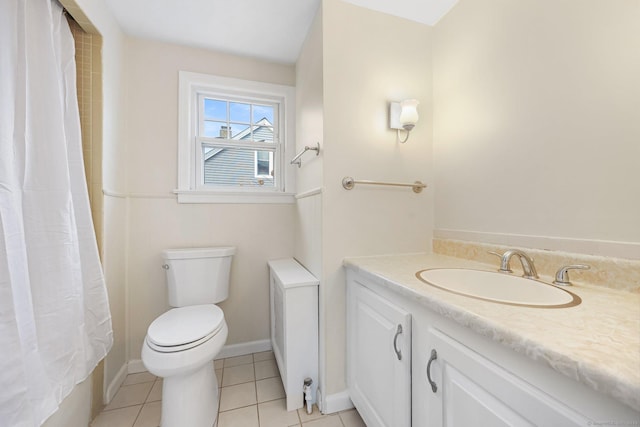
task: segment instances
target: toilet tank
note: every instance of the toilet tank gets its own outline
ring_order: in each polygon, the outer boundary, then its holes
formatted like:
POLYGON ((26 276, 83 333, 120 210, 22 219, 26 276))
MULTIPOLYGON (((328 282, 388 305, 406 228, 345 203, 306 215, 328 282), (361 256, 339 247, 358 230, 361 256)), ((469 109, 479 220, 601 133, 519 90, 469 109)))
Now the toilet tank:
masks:
POLYGON ((228 297, 230 269, 232 257, 235 253, 235 247, 209 247, 207 248, 168 249, 162 252, 167 279, 169 305, 173 307, 181 307, 200 304, 217 303, 224 301, 228 297))

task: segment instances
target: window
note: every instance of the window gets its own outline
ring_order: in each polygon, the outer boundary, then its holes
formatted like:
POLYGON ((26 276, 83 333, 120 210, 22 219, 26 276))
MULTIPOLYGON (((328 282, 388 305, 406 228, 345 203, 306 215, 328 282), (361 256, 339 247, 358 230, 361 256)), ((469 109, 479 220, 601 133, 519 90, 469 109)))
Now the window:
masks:
POLYGON ((273 153, 269 151, 256 151, 255 162, 255 178, 263 178, 272 179, 274 174, 273 153))
POLYGON ((198 94, 198 117, 196 141, 202 152, 202 180, 198 183, 205 188, 228 187, 243 187, 277 188, 280 177, 275 175, 276 166, 273 159, 280 157, 280 146, 278 134, 273 131, 278 128, 279 112, 279 103, 239 100, 233 97, 224 97, 219 94, 198 94))
POLYGON ((294 147, 293 136, 294 92, 292 87, 191 73, 180 72, 180 103, 178 185, 178 201, 189 203, 224 202, 240 203, 244 202, 293 203, 292 173, 286 174, 290 152, 287 147, 294 147))

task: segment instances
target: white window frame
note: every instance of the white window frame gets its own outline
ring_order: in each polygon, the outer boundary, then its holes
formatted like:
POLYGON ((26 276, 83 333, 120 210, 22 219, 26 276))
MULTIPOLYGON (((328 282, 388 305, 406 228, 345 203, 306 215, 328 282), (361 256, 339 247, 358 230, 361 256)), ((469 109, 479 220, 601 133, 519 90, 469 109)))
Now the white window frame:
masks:
MULTIPOLYGON (((178 173, 178 187, 175 191, 179 203, 295 203, 295 171, 287 160, 293 156, 295 148, 295 87, 181 71, 179 75, 178 173), (278 104, 278 129, 274 128, 274 139, 278 138, 281 145, 277 156, 274 152, 273 164, 276 169, 276 187, 265 188, 259 187, 233 187, 227 188, 202 185, 202 143, 205 138, 198 136, 199 98, 203 94, 213 96, 220 95, 240 99, 269 101, 278 104)), ((215 145, 223 145, 225 140, 218 140, 215 145)))

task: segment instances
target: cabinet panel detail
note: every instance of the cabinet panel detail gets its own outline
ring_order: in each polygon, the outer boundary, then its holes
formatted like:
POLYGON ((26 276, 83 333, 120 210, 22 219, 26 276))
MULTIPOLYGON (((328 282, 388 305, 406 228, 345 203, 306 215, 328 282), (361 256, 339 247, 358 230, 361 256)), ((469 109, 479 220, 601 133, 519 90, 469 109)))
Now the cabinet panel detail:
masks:
POLYGON ((410 427, 411 394, 411 319, 410 314, 357 283, 350 283, 348 287, 348 379, 350 396, 368 427, 410 427))
MULTIPOLYGON (((426 397, 429 407, 429 425, 439 425, 447 427, 462 427, 470 425, 497 426, 532 426, 541 425, 571 427, 588 425, 587 419, 533 386, 438 330, 432 329, 429 333, 429 341, 432 347, 437 350, 438 358, 431 367, 432 378, 440 385, 436 393, 428 392, 426 397)), ((423 381, 427 381, 425 368, 423 381)))

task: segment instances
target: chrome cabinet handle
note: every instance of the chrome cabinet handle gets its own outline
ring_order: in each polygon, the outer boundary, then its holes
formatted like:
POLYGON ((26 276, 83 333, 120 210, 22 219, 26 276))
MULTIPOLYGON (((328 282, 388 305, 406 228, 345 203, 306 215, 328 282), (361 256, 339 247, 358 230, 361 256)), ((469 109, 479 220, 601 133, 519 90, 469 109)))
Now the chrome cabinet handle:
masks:
POLYGON ((398 360, 402 360, 402 355, 401 351, 397 348, 397 341, 398 337, 403 331, 402 325, 398 324, 395 336, 394 337, 393 344, 394 350, 397 356, 398 360))
POLYGON ((437 358, 437 353, 435 349, 432 349, 430 358, 427 365, 426 370, 427 378, 430 385, 433 393, 436 393, 437 389, 437 384, 432 380, 430 371, 432 362, 436 360, 437 358))

